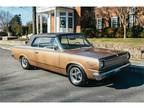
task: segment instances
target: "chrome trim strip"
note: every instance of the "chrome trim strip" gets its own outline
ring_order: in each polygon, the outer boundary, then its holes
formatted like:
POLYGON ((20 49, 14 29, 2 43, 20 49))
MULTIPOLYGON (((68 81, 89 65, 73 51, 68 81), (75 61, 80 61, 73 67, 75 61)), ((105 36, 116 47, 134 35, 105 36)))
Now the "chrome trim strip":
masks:
POLYGON ((101 74, 100 75, 110 74, 109 73, 120 71, 119 70, 126 67, 130 65, 130 63, 126 64, 117 68, 114 69, 101 74))
POLYGON ((99 74, 101 73, 97 74, 99 73, 93 73, 93 75, 95 78, 95 79, 99 78, 98 79, 100 78, 103 79, 104 77, 108 77, 106 76, 112 73, 115 73, 122 69, 123 68, 127 67, 131 65, 131 63, 128 63, 124 65, 117 68, 111 70, 104 73, 99 74))

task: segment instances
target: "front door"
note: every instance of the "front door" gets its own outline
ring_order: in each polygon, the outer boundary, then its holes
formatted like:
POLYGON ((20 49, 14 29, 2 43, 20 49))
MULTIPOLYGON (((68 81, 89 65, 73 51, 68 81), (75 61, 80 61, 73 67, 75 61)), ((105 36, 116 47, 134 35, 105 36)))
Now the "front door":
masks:
POLYGON ((58 51, 56 51, 53 49, 44 48, 43 50, 43 48, 39 50, 39 56, 38 54, 39 61, 38 61, 41 66, 42 67, 52 71, 59 72, 59 65, 60 67, 59 61, 59 57, 60 55, 58 51))
POLYGON ((38 48, 35 49, 34 51, 35 51, 34 55, 36 59, 35 61, 36 61, 37 66, 53 71, 59 72, 59 65, 60 67, 59 60, 59 55, 60 57, 59 51, 57 51, 53 49, 55 47, 53 47, 55 40, 55 38, 51 37, 39 37, 39 41, 38 48))

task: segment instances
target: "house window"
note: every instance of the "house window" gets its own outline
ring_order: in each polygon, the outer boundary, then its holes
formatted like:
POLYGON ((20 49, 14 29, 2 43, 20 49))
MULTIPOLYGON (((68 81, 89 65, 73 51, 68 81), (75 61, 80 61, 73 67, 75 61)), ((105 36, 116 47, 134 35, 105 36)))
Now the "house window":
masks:
POLYGON ((74 15, 73 12, 60 12, 60 28, 62 28, 61 30, 68 30, 69 27, 70 29, 73 28, 73 23, 74 23, 74 17, 73 18, 74 15), (63 29, 64 28, 64 29, 63 29))
POLYGON ((137 8, 133 7, 131 8, 130 9, 129 15, 130 14, 135 14, 135 9, 137 8))
POLYGON ((102 18, 98 18, 97 21, 97 29, 100 29, 98 30, 102 29, 102 18))
POLYGON ((66 28, 66 12, 60 12, 60 28, 66 28))
POLYGON ((116 15, 115 17, 111 17, 111 27, 114 28, 118 28, 118 17, 116 15))
POLYGON ((68 13, 68 16, 73 16, 73 13, 68 13))
POLYGON ((68 28, 74 28, 72 27, 73 23, 72 17, 69 17, 68 20, 68 28))
POLYGON ((73 28, 73 13, 68 13, 68 28, 73 28))
POLYGON ((66 12, 60 12, 60 16, 66 16, 66 12))
POLYGON ((133 27, 134 26, 135 18, 134 14, 130 14, 129 17, 129 27, 133 27))
POLYGON ((60 17, 60 28, 66 28, 66 17, 60 17))

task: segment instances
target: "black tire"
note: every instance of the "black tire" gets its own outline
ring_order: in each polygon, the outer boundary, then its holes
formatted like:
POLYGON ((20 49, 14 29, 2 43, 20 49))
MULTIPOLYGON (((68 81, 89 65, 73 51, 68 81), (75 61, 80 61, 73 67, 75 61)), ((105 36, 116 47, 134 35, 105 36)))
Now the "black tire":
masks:
POLYGON ((22 56, 21 58, 20 56, 20 63, 23 69, 27 69, 27 70, 31 69, 32 66, 30 65, 28 59, 26 57, 22 56))
POLYGON ((73 85, 78 86, 85 86, 88 82, 87 76, 86 76, 85 72, 81 66, 74 64, 73 64, 69 66, 67 70, 69 80, 73 85), (74 76, 76 75, 72 75, 75 73, 71 72, 75 69, 77 69, 78 73, 77 71, 78 74, 75 76, 77 76, 75 79, 74 76), (79 74, 79 79, 78 76, 79 74))

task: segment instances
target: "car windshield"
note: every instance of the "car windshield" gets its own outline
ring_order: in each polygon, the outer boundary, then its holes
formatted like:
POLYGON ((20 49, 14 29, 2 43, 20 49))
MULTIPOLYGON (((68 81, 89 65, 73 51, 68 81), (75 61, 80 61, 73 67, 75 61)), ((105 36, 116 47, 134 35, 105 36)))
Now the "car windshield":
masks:
POLYGON ((61 44, 64 50, 65 49, 74 49, 84 47, 90 47, 91 46, 90 42, 86 39, 84 35, 63 35, 65 36, 60 36, 59 39, 61 44))

